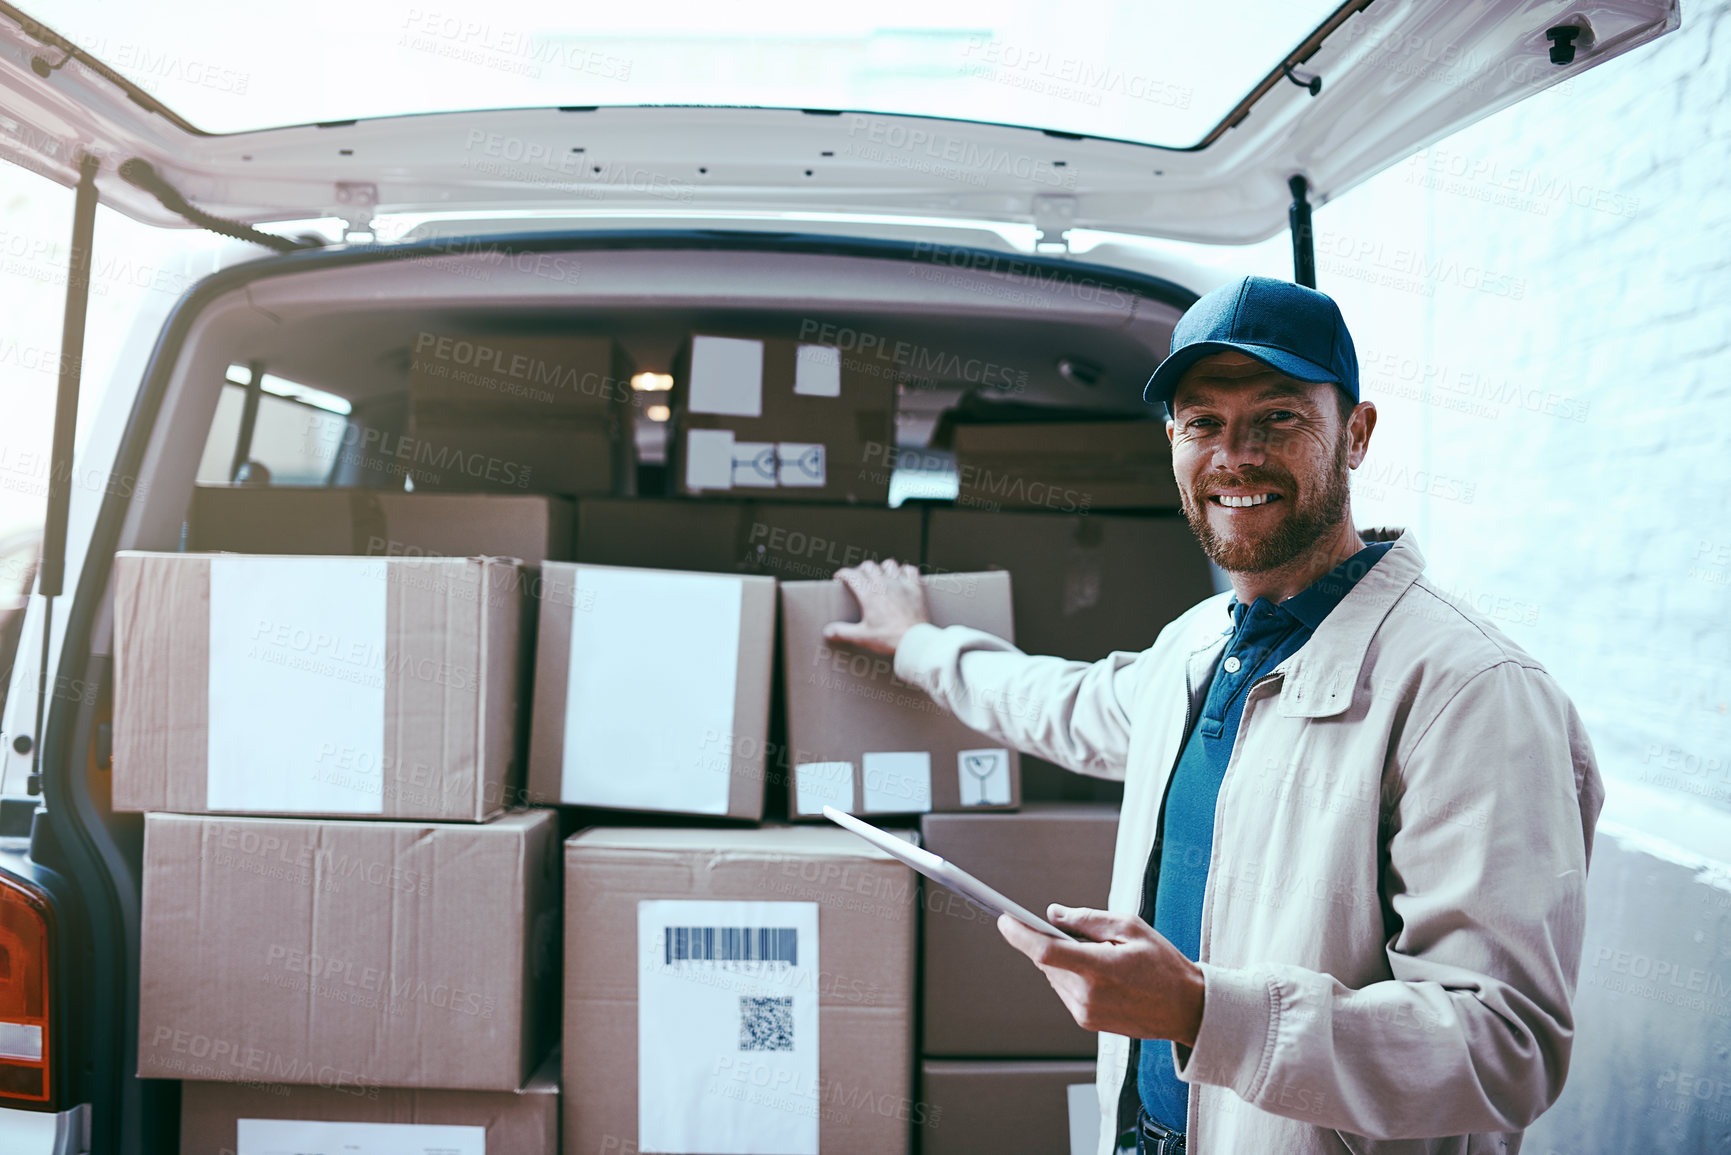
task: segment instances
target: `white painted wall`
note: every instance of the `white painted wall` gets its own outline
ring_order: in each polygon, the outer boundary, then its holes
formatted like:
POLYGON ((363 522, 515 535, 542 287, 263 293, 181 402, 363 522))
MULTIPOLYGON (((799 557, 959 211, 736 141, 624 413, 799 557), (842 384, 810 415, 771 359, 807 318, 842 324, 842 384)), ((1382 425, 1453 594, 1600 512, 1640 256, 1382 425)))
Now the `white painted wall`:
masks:
MULTIPOLYGON (((1434 579, 1490 616, 1552 671, 1585 717, 1610 792, 1593 865, 1573 1071, 1561 1102, 1528 1133, 1527 1153, 1731 1152, 1731 2, 1685 3, 1682 30, 1461 133, 1317 210, 1319 287, 1339 299, 1360 351, 1364 394, 1381 412, 1370 455, 1354 479, 1354 512, 1359 525, 1400 524, 1415 529, 1434 579)), ((1291 276, 1289 241, 1283 236, 1246 253, 1255 271, 1291 276)))

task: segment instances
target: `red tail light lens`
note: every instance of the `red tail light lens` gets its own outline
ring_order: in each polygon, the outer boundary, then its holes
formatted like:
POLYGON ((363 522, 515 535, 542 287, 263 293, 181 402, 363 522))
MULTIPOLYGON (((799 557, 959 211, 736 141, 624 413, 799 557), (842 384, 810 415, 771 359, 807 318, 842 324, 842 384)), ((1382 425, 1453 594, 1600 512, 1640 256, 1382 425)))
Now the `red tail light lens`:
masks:
POLYGON ((49 967, 52 924, 50 907, 41 892, 17 879, 0 873, 0 1105, 48 1103, 50 1095, 49 1062, 49 967))

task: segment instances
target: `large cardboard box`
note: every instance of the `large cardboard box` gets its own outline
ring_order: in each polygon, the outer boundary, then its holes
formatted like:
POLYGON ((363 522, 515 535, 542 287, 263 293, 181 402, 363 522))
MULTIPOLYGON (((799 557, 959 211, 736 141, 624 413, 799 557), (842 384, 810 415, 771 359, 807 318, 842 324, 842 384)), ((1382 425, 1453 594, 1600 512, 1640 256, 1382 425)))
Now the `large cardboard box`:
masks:
MULTIPOLYGON (((1001 939, 993 917, 951 891, 928 885, 924 911, 922 1053, 932 1056, 975 1057, 1088 1057, 1095 1054, 1097 1037, 1078 1026, 1039 970, 1001 939), (992 998, 981 999, 981 990, 992 991, 992 998)), ((920 820, 924 847, 963 868, 1027 908, 1043 915, 1049 903, 1104 908, 1109 892, 1118 818, 1115 806, 1086 803, 1029 804, 1019 814, 931 814, 920 820)))
POLYGON ((744 1152, 821 1155, 891 1155, 908 1150, 909 1123, 918 1108, 912 1097, 915 876, 910 870, 858 838, 833 828, 770 827, 753 830, 594 828, 566 841, 565 1151, 654 1151, 709 1155, 744 1152))
POLYGON ((532 566, 549 559, 570 561, 574 512, 571 501, 540 495, 415 493, 350 489, 202 485, 195 488, 189 519, 188 550, 269 554, 462 557, 469 556, 514 557, 532 566))
POLYGON ((555 815, 540 810, 513 812, 482 825, 151 815, 145 817, 142 893, 138 1075, 147 1078, 508 1091, 520 1088, 554 1043, 558 972, 559 869, 555 815))
POLYGON ((340 1086, 305 1086, 268 1082, 248 1083, 184 1082, 181 1094, 180 1155, 268 1155, 273 1152, 330 1152, 495 1153, 499 1155, 559 1155, 559 1056, 556 1048, 524 1086, 513 1092, 464 1091, 340 1086))
POLYGON ((885 504, 894 454, 895 383, 833 347, 787 339, 694 335, 676 360, 670 461, 676 492, 688 495, 771 495, 781 500, 885 504))
MULTIPOLYGON (((1115 650, 1138 651, 1149 647, 1166 624, 1215 591, 1208 563, 1181 515, 1094 514, 1079 516, 1024 512, 984 512, 936 508, 929 513, 926 562, 935 573, 1004 569, 1015 576, 1015 637, 1025 652, 1094 662, 1115 650)), ((1074 774, 1030 757, 1023 764, 1023 796, 1030 800, 1115 800, 1122 796, 1121 784, 1074 774)))
POLYGON ((533 802, 759 819, 763 813, 776 584, 773 578, 548 562, 543 568, 528 776, 529 797, 533 802))
MULTIPOLYGON (((879 814, 1013 808, 1021 802, 1019 753, 962 724, 919 689, 895 678, 892 659, 828 644, 822 636, 827 623, 860 620, 859 604, 841 582, 786 582, 782 587, 783 680, 788 756, 794 770, 789 812, 798 817, 820 816, 824 804, 854 813, 879 814)), ((1001 572, 924 577, 928 608, 934 624, 971 626, 1013 641, 1010 575, 1001 572)))
POLYGON ((1098 514, 1072 516, 1019 512, 984 513, 951 508, 930 511, 926 558, 928 569, 938 574, 1004 569, 1015 577, 1015 635, 1024 651, 1093 662, 1115 650, 1139 651, 1150 647, 1163 627, 1214 591, 1208 563, 1183 517, 1098 514))
POLYGON ((611 338, 506 334, 465 334, 423 331, 417 334, 410 349, 410 447, 398 455, 413 457, 409 474, 417 490, 484 491, 567 494, 630 492, 634 455, 631 362, 611 338))
POLYGON ((1180 504, 1174 476, 1169 443, 1162 422, 1152 420, 956 425, 953 439, 959 479, 958 504, 986 510, 1032 508, 1068 513, 1119 508, 1178 510, 1180 504))
POLYGON ((1019 1061, 966 1061, 927 1059, 923 1062, 921 1098, 929 1121, 922 1133, 924 1155, 1065 1155, 1095 1155, 1099 1127, 1094 1062, 1051 1060, 1019 1061))
POLYGON ((122 552, 116 555, 113 804, 115 810, 371 816, 477 822, 500 810, 516 784, 523 570, 503 559, 300 557, 122 552))
POLYGON ((715 501, 585 498, 578 503, 577 561, 597 564, 767 575, 784 581, 829 579, 837 569, 870 560, 919 561, 922 555, 923 518, 921 510, 754 501, 715 501))

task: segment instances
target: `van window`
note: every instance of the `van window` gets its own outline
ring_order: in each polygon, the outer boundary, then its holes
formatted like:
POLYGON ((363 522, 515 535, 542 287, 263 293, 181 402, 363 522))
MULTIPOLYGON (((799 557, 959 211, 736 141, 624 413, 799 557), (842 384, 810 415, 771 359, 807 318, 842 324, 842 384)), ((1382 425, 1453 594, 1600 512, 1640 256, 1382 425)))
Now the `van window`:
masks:
POLYGON ((253 426, 246 447, 241 446, 245 408, 253 366, 231 365, 201 458, 197 476, 198 483, 221 484, 236 480, 236 466, 245 466, 243 474, 250 482, 284 486, 317 486, 329 483, 333 464, 332 447, 340 444, 348 424, 349 402, 333 394, 262 372, 253 426))
POLYGON ((18 650, 25 609, 39 560, 41 544, 40 526, 13 531, 0 539, 0 709, 4 706, 10 682, 10 673, 18 650))

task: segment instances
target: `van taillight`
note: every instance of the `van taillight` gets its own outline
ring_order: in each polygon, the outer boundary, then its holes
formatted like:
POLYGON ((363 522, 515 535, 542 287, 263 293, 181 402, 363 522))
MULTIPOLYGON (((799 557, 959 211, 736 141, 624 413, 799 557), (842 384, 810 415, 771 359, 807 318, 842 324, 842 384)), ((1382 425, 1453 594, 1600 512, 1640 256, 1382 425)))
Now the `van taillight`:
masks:
POLYGON ((49 1068, 49 954, 52 928, 51 911, 44 894, 15 878, 0 873, 0 1104, 48 1103, 50 1091, 49 1068))

